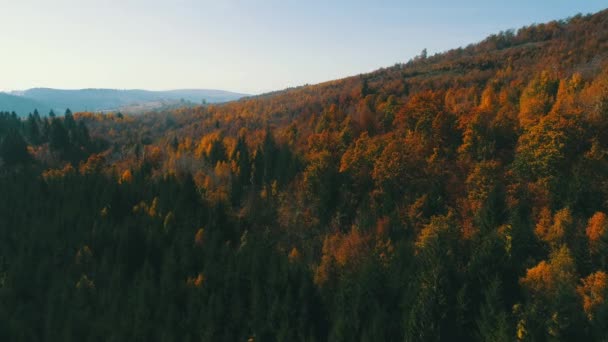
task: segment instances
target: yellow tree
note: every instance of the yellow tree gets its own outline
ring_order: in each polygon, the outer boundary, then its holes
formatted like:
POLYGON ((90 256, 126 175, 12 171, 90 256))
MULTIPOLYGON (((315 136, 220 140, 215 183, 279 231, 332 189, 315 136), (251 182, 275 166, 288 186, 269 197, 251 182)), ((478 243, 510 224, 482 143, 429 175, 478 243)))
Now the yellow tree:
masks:
POLYGON ((520 99, 520 111, 519 115, 520 125, 525 128, 530 126, 538 121, 542 117, 547 114, 551 110, 559 84, 557 80, 552 77, 547 71, 543 71, 540 75, 531 80, 530 82, 524 90, 520 99))
POLYGON ((589 220, 586 230, 586 234, 589 241, 589 245, 590 253, 593 258, 600 258, 600 264, 603 268, 606 264, 606 255, 608 251, 608 220, 606 216, 603 212, 596 212, 589 220))
POLYGON ((577 292, 581 298, 583 303, 583 308, 588 319, 592 321, 603 318, 606 318, 606 314, 608 313, 608 305, 606 301, 608 293, 608 275, 602 271, 598 271, 581 280, 581 284, 577 288, 577 292))
POLYGON ((562 339, 564 335, 576 328, 575 322, 577 317, 576 303, 573 299, 576 295, 576 273, 575 264, 569 249, 564 245, 551 253, 549 261, 543 261, 526 271, 526 276, 520 279, 520 283, 529 298, 526 312, 518 324, 518 331, 536 331, 538 336, 530 336, 531 339, 562 339))

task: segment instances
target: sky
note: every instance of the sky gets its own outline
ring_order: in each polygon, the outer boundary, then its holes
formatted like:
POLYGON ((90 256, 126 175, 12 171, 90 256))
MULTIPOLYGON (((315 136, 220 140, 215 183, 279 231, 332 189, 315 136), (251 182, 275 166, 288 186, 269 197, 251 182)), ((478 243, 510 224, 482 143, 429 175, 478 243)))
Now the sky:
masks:
POLYGON ((20 90, 35 87, 47 87, 67 89, 91 88, 141 89, 160 90, 190 88, 220 89, 254 94, 306 84, 312 84, 362 73, 408 61, 426 47, 430 54, 468 45, 500 31, 572 16, 578 13, 593 13, 608 7, 607 1, 537 0, 484 1, 470 0, 452 1, 426 0, 422 1, 296 0, 239 1, 229 0, 0 0, 0 90, 20 90))

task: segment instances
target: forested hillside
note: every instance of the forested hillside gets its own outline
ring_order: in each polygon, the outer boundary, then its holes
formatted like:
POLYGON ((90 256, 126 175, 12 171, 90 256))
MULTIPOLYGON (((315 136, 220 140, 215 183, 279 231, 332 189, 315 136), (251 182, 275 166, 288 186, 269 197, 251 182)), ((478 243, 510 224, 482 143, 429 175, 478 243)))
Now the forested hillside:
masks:
POLYGON ((411 61, 350 78, 286 90, 233 102, 138 115, 79 113, 46 117, 33 112, 26 120, 9 113, 0 114, 0 341, 469 341, 608 340, 608 44, 608 15, 606 11, 504 32, 470 46, 429 57, 423 53, 411 61))

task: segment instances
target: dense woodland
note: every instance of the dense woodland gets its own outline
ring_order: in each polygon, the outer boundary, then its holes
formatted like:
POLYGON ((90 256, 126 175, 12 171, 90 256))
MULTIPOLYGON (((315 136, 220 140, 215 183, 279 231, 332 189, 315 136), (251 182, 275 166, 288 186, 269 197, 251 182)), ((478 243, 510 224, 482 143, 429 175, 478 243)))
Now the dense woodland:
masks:
POLYGON ((429 57, 424 52, 409 62, 362 75, 311 86, 305 86, 225 104, 161 111, 137 116, 67 112, 61 116, 33 113, 23 119, 11 113, 0 113, 0 341, 491 341, 608 340, 608 10, 596 14, 531 26, 494 35, 476 44, 429 57))

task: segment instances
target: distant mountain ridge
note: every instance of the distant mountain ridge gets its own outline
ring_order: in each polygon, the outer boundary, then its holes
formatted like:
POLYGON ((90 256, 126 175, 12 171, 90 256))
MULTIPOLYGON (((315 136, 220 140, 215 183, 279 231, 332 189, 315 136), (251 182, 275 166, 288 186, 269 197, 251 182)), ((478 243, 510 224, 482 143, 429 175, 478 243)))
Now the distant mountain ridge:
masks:
POLYGON ((21 115, 25 115, 35 109, 42 113, 47 113, 50 111, 50 107, 35 100, 28 98, 14 95, 7 93, 0 92, 0 111, 4 111, 15 112, 21 115))
POLYGON ((115 89, 94 88, 71 90, 47 88, 34 88, 22 91, 13 91, 9 93, 0 93, 0 111, 14 111, 23 116, 36 109, 43 114, 52 109, 60 114, 68 108, 74 112, 83 111, 102 111, 119 110, 131 108, 144 108, 151 109, 183 102, 188 102, 198 104, 205 103, 216 103, 232 101, 249 95, 238 93, 228 91, 211 89, 180 89, 164 91, 155 91, 136 89, 123 90, 115 89))

